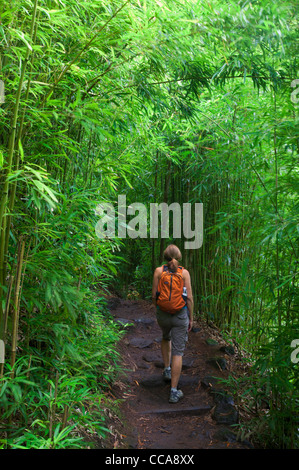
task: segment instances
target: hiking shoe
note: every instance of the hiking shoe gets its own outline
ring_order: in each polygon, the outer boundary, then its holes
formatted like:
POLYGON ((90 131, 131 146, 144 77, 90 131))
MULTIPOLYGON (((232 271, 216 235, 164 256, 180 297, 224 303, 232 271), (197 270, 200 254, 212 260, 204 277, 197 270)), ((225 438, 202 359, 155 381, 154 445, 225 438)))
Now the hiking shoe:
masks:
POLYGON ((164 369, 163 374, 163 378, 165 382, 170 382, 171 380, 171 369, 164 369))
POLYGON ((169 403, 176 403, 184 396, 182 391, 180 390, 171 390, 169 399, 169 403))

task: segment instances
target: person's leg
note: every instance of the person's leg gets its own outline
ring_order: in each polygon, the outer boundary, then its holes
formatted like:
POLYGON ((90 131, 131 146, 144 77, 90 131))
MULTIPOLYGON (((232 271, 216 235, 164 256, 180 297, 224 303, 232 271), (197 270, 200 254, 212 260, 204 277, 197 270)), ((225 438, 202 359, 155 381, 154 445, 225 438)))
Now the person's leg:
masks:
POLYGON ((164 363, 163 378, 166 382, 170 382, 171 378, 171 370, 170 366, 171 362, 171 352, 172 348, 171 337, 170 330, 171 332, 171 322, 170 315, 164 312, 157 308, 157 320, 162 332, 161 350, 162 358, 164 363))
POLYGON ((171 357, 171 342, 170 340, 162 339, 161 346, 161 351, 164 364, 165 369, 166 368, 170 367, 171 357))
POLYGON ((176 389, 178 385, 179 379, 181 374, 182 366, 182 356, 177 355, 173 355, 172 358, 172 363, 171 382, 171 387, 176 389))
POLYGON ((188 333, 188 328, 189 322, 187 313, 185 309, 181 309, 183 310, 173 317, 173 327, 171 331, 172 347, 172 360, 171 383, 171 388, 169 402, 172 403, 177 403, 179 399, 183 398, 183 392, 177 389, 182 369, 183 356, 188 333))

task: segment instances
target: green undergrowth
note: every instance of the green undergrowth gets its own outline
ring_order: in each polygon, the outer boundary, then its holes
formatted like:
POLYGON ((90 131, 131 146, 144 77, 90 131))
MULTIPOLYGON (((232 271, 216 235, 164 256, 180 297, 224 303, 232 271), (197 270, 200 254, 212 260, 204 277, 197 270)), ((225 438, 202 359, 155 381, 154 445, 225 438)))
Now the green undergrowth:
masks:
POLYGON ((0 448, 68 449, 99 446, 109 432, 106 421, 110 409, 115 408, 115 402, 111 403, 107 393, 111 384, 118 372, 118 356, 116 345, 122 334, 103 305, 99 308, 95 303, 93 312, 74 324, 66 319, 53 323, 50 331, 48 327, 49 318, 43 325, 42 318, 35 319, 40 325, 36 339, 31 341, 12 369, 9 364, 5 364, 5 370, 0 382, 0 403, 1 411, 0 448))
POLYGON ((235 404, 239 412, 239 422, 233 426, 241 441, 247 440, 253 443, 257 448, 272 449, 299 449, 299 429, 298 410, 299 400, 298 360, 291 346, 291 339, 299 335, 299 326, 297 322, 291 330, 287 324, 278 331, 272 329, 270 339, 242 358, 243 365, 238 373, 231 373, 228 378, 219 380, 233 396, 235 404))

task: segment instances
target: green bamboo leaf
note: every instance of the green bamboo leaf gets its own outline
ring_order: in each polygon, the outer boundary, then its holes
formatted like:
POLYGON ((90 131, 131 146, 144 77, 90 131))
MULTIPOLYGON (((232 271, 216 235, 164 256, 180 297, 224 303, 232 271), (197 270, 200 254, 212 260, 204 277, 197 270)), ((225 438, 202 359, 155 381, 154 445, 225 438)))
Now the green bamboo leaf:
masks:
MULTIPOLYGON (((58 201, 54 193, 49 187, 39 180, 32 180, 32 182, 37 188, 43 196, 47 201, 53 201, 57 203, 58 201), (47 198, 46 194, 45 196, 45 191, 48 193, 51 199, 47 198)), ((57 192, 56 194, 58 194, 57 192)))
POLYGON ((17 30, 13 28, 11 28, 11 30, 23 43, 27 46, 30 51, 32 51, 32 47, 26 38, 24 32, 17 30))
POLYGON ((18 143, 20 154, 21 160, 24 161, 24 152, 21 140, 19 140, 18 143))

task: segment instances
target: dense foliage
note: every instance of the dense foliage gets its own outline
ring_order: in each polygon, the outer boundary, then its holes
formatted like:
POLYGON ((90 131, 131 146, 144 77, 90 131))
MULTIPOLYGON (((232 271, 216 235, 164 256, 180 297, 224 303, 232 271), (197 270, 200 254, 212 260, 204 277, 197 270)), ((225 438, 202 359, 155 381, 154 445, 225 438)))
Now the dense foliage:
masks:
POLYGON ((102 436, 105 431, 105 388, 118 371, 115 344, 120 334, 106 310, 104 294, 113 288, 123 293, 149 297, 153 268, 162 261, 162 250, 172 240, 183 250, 183 264, 191 271, 197 314, 214 322, 252 354, 252 373, 235 383, 253 419, 241 429, 248 434, 254 433, 267 446, 295 448, 298 444, 298 364, 291 361, 291 342, 299 337, 297 276, 298 256, 298 99, 295 87, 298 74, 296 40, 298 25, 295 1, 273 2, 268 0, 238 1, 141 1, 2 0, 0 7, 0 79, 4 85, 5 99, 0 106, 0 230, 0 335, 6 346, 6 357, 1 373, 2 445, 32 447, 80 447, 82 442, 73 429, 91 426, 102 436), (159 202, 204 203, 204 242, 199 250, 184 250, 184 237, 129 239, 96 237, 97 204, 106 201, 116 204, 119 193, 127 196, 127 204, 159 202), (95 408, 92 415, 86 407, 95 408))

